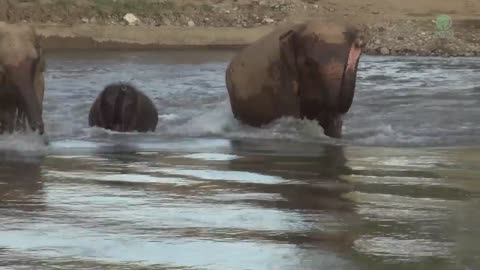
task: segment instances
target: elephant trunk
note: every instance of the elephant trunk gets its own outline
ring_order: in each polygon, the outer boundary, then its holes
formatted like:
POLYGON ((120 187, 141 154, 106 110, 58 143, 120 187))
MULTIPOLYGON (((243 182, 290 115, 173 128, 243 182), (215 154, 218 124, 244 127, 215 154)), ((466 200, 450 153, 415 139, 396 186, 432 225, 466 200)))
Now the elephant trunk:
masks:
POLYGON ((340 114, 336 114, 338 115, 333 115, 328 118, 324 123, 323 128, 324 126, 324 134, 330 137, 335 138, 339 138, 342 136, 343 120, 343 116, 340 114))
POLYGON ((339 112, 343 114, 347 112, 350 108, 352 104, 355 90, 357 71, 358 64, 361 53, 361 49, 354 43, 350 48, 347 60, 345 64, 343 73, 341 86, 340 91, 338 108, 339 112))
POLYGON ((318 113, 318 109, 311 108, 311 114, 317 113, 316 118, 324 129, 324 134, 330 137, 337 138, 342 137, 343 116, 350 109, 354 96, 357 70, 358 63, 361 53, 361 49, 355 43, 349 48, 348 47, 347 57, 344 61, 332 60, 320 72, 324 77, 329 78, 323 82, 325 89, 323 92, 323 104, 324 110, 322 113, 318 113))
POLYGON ((29 60, 25 60, 14 66, 7 66, 6 68, 11 78, 13 83, 16 87, 19 92, 23 107, 26 113, 28 121, 30 126, 34 131, 38 129, 40 134, 44 134, 44 127, 41 108, 39 100, 35 92, 33 81, 33 72, 34 70, 33 61, 29 60))

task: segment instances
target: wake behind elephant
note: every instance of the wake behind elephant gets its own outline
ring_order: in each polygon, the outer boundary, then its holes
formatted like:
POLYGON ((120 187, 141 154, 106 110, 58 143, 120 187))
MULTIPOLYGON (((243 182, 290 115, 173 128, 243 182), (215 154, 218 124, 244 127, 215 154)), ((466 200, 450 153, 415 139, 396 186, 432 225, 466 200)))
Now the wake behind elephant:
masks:
POLYGON ((6 132, 25 131, 27 127, 27 121, 32 130, 38 130, 39 134, 44 134, 44 126, 42 114, 43 109, 44 81, 45 60, 38 40, 34 29, 31 26, 10 24, 0 22, 0 134, 6 132))
POLYGON ((96 99, 91 108, 89 114, 89 125, 100 127, 111 130, 121 132, 128 132, 135 131, 142 132, 155 131, 158 120, 158 112, 152 101, 147 96, 132 85, 125 83, 115 83, 106 86, 96 99))
POLYGON ((357 68, 363 43, 355 29, 317 19, 298 24, 286 25, 280 27, 245 48, 234 57, 227 68, 225 77, 232 111, 235 117, 244 123, 258 127, 269 123, 279 118, 287 116, 316 120, 323 128, 327 136, 338 138, 342 137, 343 115, 349 111, 353 100, 355 89, 357 68))

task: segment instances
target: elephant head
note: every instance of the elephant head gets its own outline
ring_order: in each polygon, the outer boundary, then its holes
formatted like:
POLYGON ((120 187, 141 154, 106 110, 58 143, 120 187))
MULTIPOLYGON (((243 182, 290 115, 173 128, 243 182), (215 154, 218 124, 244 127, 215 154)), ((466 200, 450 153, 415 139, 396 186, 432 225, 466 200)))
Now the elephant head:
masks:
POLYGON ((119 132, 138 131, 142 132, 155 131, 158 119, 158 113, 152 101, 142 92, 132 85, 127 83, 113 83, 106 86, 102 92, 98 96, 91 107, 89 114, 89 126, 96 126, 119 132))
MULTIPOLYGON (((0 106, 5 108, 10 107, 17 111, 16 116, 25 115, 32 130, 38 130, 40 134, 44 134, 44 127, 42 115, 42 108, 44 89, 44 82, 43 73, 45 66, 44 58, 34 29, 28 26, 0 23, 0 106)), ((8 119, 14 123, 19 119, 8 119)))
POLYGON ((355 90, 357 68, 363 45, 357 30, 318 20, 314 20, 291 30, 280 36, 280 47, 281 61, 286 70, 285 74, 295 93, 299 98, 301 116, 318 122, 323 128, 327 136, 338 138, 342 136, 343 116, 349 109, 352 103, 355 90))
POLYGON ((136 90, 133 86, 126 84, 113 84, 107 86, 101 96, 99 106, 101 109, 101 113, 107 129, 110 129, 116 131, 124 131, 128 129, 127 125, 133 120, 134 114, 137 109, 138 97, 136 90))

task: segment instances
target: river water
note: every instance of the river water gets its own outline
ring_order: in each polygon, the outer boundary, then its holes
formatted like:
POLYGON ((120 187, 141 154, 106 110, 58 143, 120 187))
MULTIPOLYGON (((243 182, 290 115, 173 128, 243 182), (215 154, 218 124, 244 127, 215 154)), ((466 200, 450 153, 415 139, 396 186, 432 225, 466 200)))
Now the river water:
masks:
POLYGON ((353 106, 346 117, 343 140, 326 139, 321 128, 309 121, 282 119, 262 129, 243 126, 232 118, 225 88, 224 71, 233 51, 97 52, 62 52, 48 53, 44 115, 50 144, 46 147, 36 135, 1 135, 0 141, 0 269, 210 269, 214 270, 269 269, 480 269, 480 214, 480 58, 361 57, 357 88, 353 106), (120 134, 86 126, 88 111, 94 99, 106 84, 120 80, 132 82, 151 97, 159 110, 159 124, 156 133, 141 134, 137 133, 120 134))

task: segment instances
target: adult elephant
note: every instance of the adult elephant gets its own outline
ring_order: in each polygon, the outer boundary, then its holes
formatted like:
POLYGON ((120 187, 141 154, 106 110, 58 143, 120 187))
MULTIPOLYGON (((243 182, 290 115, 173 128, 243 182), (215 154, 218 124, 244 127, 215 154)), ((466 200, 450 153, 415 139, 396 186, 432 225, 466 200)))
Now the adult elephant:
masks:
POLYGON ((106 86, 96 99, 90 109, 89 116, 89 125, 103 128, 119 132, 126 132, 135 131, 142 132, 155 131, 158 120, 158 112, 152 101, 147 96, 132 85, 125 83, 114 83, 106 86))
POLYGON ((25 131, 28 123, 31 129, 36 130, 42 135, 44 132, 44 126, 42 114, 43 108, 45 60, 38 40, 34 28, 24 25, 17 25, 0 22, 0 133, 19 131, 25 131))
POLYGON ((315 120, 323 127, 325 135, 339 139, 342 135, 343 116, 351 106, 355 90, 357 68, 363 44, 356 29, 316 19, 302 23, 282 26, 256 41, 238 53, 231 61, 226 71, 226 82, 232 111, 235 117, 244 123, 258 127, 285 116, 315 120))

